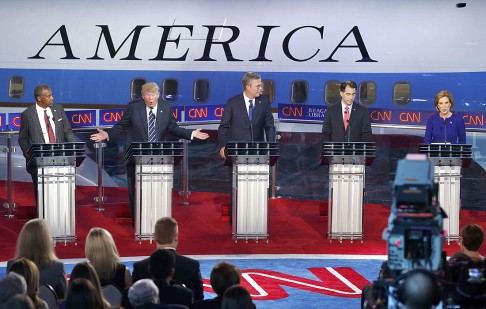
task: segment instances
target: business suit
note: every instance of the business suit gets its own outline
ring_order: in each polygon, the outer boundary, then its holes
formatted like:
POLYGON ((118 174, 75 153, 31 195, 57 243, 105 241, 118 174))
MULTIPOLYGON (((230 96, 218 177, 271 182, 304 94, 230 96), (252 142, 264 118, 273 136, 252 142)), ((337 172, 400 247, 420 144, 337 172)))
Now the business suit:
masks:
MULTIPOLYGON (((18 142, 21 149, 25 157, 33 144, 40 143, 46 143, 43 133, 42 128, 36 108, 37 102, 21 113, 21 121, 18 142)), ((75 138, 72 129, 62 106, 54 103, 50 108, 53 116, 54 127, 56 143, 70 142, 74 142, 75 138)), ((26 167, 27 171, 31 176, 33 181, 36 200, 37 204, 37 190, 38 180, 37 169, 34 165, 29 167, 26 160, 26 167)))
POLYGON ((339 103, 328 107, 324 117, 324 120, 322 130, 322 140, 325 142, 371 142, 373 138, 372 135, 371 122, 367 108, 354 102, 351 107, 351 112, 348 126, 346 130, 344 128, 344 122, 341 101, 339 103))
POLYGON ((254 99, 254 108, 251 123, 248 114, 243 92, 227 100, 226 105, 220 123, 218 130, 218 150, 222 147, 226 147, 227 142, 232 141, 265 141, 265 135, 267 141, 275 142, 275 131, 274 120, 271 108, 271 104, 266 96, 261 96, 254 99))
MULTIPOLYGON (((199 261, 180 255, 176 251, 175 271, 172 280, 184 285, 194 293, 194 297, 195 301, 204 299, 202 278, 200 270, 200 265, 199 261)), ((133 263, 133 269, 132 278, 134 283, 141 279, 151 278, 149 271, 149 258, 133 263)))
MULTIPOLYGON (((133 142, 148 142, 148 114, 144 100, 140 99, 129 103, 122 117, 117 124, 107 131, 108 135, 111 137, 119 136, 122 131, 127 131, 127 148, 133 142)), ((172 112, 172 108, 165 102, 159 100, 157 104, 157 109, 154 113, 156 118, 155 129, 157 141, 164 141, 167 132, 184 139, 191 139, 192 130, 185 129, 178 126, 172 112)), ((130 206, 132 218, 134 218, 134 214, 135 204, 134 199, 135 177, 135 164, 127 164, 127 174, 129 197, 130 206)))

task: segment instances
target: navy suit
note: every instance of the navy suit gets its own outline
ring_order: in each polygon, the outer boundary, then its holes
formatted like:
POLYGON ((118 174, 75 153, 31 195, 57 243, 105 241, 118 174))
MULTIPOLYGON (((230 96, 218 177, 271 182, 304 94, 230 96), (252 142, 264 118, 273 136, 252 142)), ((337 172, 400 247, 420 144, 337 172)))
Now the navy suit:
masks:
POLYGON ((348 126, 345 132, 344 124, 341 101, 339 103, 328 107, 324 117, 324 120, 322 130, 322 138, 324 142, 371 142, 373 138, 372 133, 370 116, 367 108, 358 104, 353 102, 348 126))
POLYGON ((218 130, 218 150, 226 146, 227 142, 232 141, 265 141, 265 132, 267 141, 271 142, 275 142, 275 131, 274 120, 271 108, 271 104, 266 96, 261 96, 254 99, 254 108, 251 123, 248 115, 243 93, 241 93, 227 100, 218 130))
MULTIPOLYGON (((116 137, 123 131, 127 131, 127 148, 133 142, 148 142, 148 117, 145 102, 141 99, 129 103, 122 117, 117 124, 107 131, 110 137, 116 137)), ((166 102, 159 100, 157 106, 157 111, 154 111, 156 119, 155 129, 156 133, 157 141, 165 141, 167 131, 180 138, 191 139, 192 130, 185 129, 178 126, 174 117, 172 109, 166 102)), ((135 177, 135 164, 127 164, 127 174, 129 197, 130 206, 132 218, 134 218, 134 212, 135 206, 134 199, 135 177)))

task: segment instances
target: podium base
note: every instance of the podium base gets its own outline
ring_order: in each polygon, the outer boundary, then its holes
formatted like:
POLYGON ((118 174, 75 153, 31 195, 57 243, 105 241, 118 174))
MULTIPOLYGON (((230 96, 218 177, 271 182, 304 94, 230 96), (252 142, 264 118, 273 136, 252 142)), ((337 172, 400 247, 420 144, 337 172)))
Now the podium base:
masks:
POLYGON ((363 233, 327 233, 327 238, 329 239, 329 243, 332 243, 333 238, 334 239, 339 240, 339 241, 341 244, 343 240, 345 240, 349 239, 352 244, 354 240, 359 240, 362 244, 363 242, 363 233))
POLYGON ((267 244, 269 241, 269 234, 234 234, 233 232, 233 240, 236 244, 240 238, 240 240, 245 240, 246 243, 248 243, 248 240, 255 240, 256 244, 257 243, 261 240, 266 242, 267 244))

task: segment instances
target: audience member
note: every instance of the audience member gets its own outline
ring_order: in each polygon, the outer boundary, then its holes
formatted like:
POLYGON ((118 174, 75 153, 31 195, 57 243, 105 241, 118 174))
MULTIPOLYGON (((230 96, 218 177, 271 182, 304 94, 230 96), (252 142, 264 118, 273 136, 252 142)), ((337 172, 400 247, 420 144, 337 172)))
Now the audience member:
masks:
POLYGON ((434 299, 438 297, 435 291, 436 290, 435 286, 436 284, 431 276, 426 275, 426 273, 418 272, 413 274, 406 278, 404 283, 402 299, 401 300, 407 309, 420 309, 433 308, 434 303, 435 303, 434 299))
POLYGON ((25 279, 21 275, 12 272, 7 274, 4 278, 0 280, 0 308, 2 308, 8 300, 12 297, 17 294, 27 294, 27 285, 25 279))
POLYGON ((13 272, 18 274, 24 277, 27 285, 27 294, 31 299, 36 309, 48 309, 48 305, 44 300, 40 298, 39 293, 39 273, 36 265, 31 261, 25 258, 21 258, 16 260, 10 265, 9 272, 13 272))
POLYGON ((149 279, 141 279, 135 283, 128 291, 128 296, 130 303, 133 308, 140 309, 158 308, 187 309, 187 306, 179 305, 162 305, 158 304, 159 300, 159 291, 153 280, 149 279))
POLYGON ((223 296, 222 304, 221 309, 252 309, 256 307, 252 301, 250 294, 247 289, 239 285, 235 285, 228 288, 225 292, 223 296))
POLYGON ((47 284, 54 288, 59 299, 64 298, 67 284, 65 268, 63 263, 58 260, 54 252, 54 247, 47 223, 44 219, 33 219, 26 223, 21 230, 17 240, 16 254, 13 260, 8 261, 7 266, 8 269, 13 261, 22 258, 26 258, 34 262, 39 270, 40 284, 47 284))
POLYGON ((462 228, 461 233, 461 239, 460 244, 461 248, 461 252, 455 253, 452 255, 450 261, 461 260, 469 258, 473 261, 483 261, 486 259, 479 253, 479 249, 484 241, 484 231, 480 225, 474 224, 467 224, 462 228))
POLYGON ((102 228, 92 228, 87 235, 85 247, 85 255, 95 270, 102 286, 111 284, 117 287, 121 292, 130 287, 132 283, 132 279, 130 271, 127 267, 119 262, 119 255, 114 241, 111 234, 106 230, 102 228))
MULTIPOLYGON (((160 218, 155 224, 154 233, 154 238, 156 242, 156 249, 173 249, 176 255, 175 272, 172 280, 184 285, 193 291, 195 300, 201 300, 204 298, 203 289, 203 284, 200 269, 199 261, 177 254, 178 236, 178 225, 175 219, 168 217, 160 218)), ((149 258, 147 258, 133 264, 133 282, 145 278, 151 278, 148 267, 149 265, 149 258)))
POLYGON ((71 279, 63 306, 64 309, 78 309, 82 308, 91 309, 100 309, 109 308, 103 300, 102 297, 93 284, 89 280, 81 278, 76 278, 75 280, 71 279))
POLYGON ((8 309, 35 309, 34 303, 30 297, 24 294, 17 294, 13 296, 5 303, 6 304, 2 307, 0 306, 1 308, 8 309))
POLYGON ((225 261, 221 261, 216 264, 213 268, 210 275, 210 282, 213 289, 217 295, 214 299, 209 299, 194 303, 192 307, 194 309, 204 309, 221 308, 223 295, 226 289, 234 285, 239 285, 241 278, 241 272, 239 268, 234 265, 230 263, 225 261))
POLYGON ((78 262, 74 267, 71 272, 70 280, 70 284, 77 279, 85 279, 89 281, 94 287, 95 291, 104 302, 105 306, 109 307, 109 303, 104 298, 102 293, 100 281, 96 272, 92 265, 88 262, 78 262))

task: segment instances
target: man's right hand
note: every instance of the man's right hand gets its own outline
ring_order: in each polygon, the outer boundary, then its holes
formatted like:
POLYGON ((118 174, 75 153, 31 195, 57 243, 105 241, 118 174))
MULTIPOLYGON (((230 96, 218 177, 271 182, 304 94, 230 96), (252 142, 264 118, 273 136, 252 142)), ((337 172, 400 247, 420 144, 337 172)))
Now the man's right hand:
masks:
POLYGON ((222 147, 219 152, 219 154, 221 158, 226 159, 225 154, 225 147, 222 147))
POLYGON ((102 141, 108 139, 108 137, 109 137, 107 132, 103 130, 99 129, 96 129, 98 130, 98 133, 92 134, 90 137, 90 139, 96 142, 102 141))

